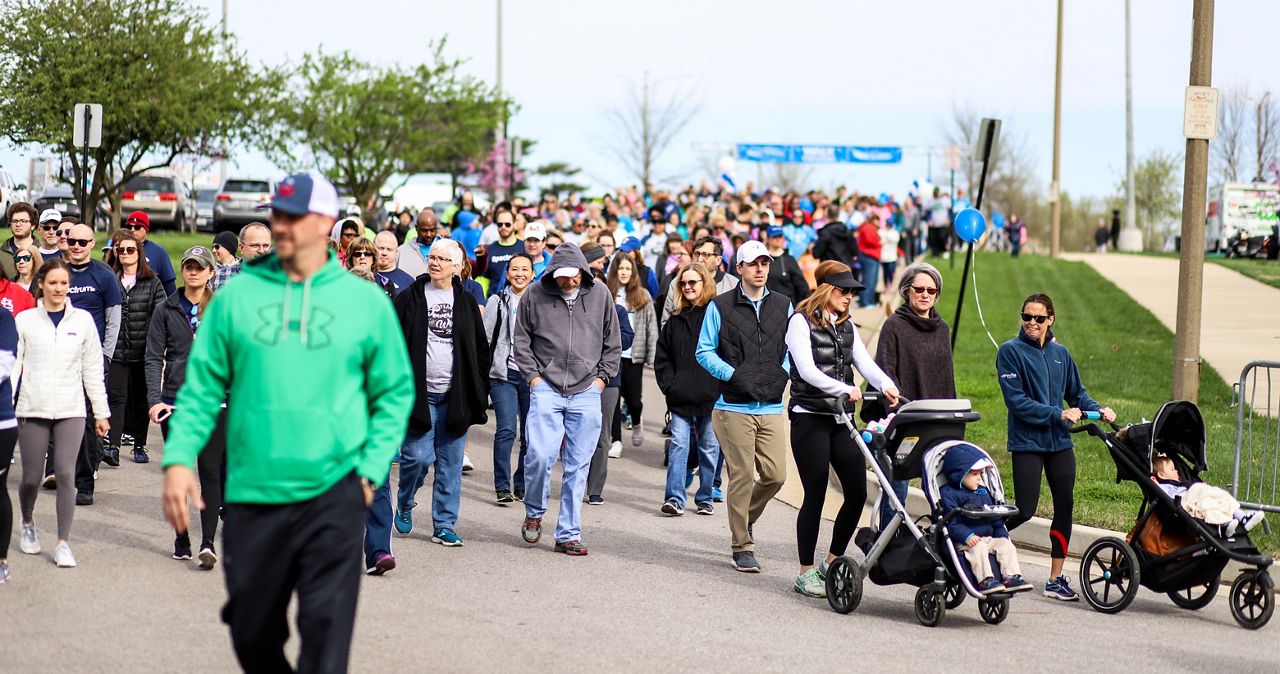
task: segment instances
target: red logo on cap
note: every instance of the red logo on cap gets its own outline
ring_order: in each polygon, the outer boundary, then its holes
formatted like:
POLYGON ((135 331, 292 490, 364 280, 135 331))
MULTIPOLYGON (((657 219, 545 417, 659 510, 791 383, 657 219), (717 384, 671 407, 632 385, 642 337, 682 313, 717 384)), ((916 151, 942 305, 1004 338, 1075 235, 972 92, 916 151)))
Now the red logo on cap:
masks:
POLYGON ((291 183, 286 183, 281 185, 278 189, 278 196, 286 198, 291 197, 295 191, 295 186, 291 183))

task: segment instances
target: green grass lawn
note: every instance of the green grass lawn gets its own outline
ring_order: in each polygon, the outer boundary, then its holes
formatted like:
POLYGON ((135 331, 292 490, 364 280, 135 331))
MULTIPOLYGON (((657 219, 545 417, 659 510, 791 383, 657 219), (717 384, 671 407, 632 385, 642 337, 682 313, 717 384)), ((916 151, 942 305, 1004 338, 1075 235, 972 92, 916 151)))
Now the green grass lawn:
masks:
MULTIPOLYGON (((1032 254, 1014 260, 1003 254, 978 253, 974 262, 982 307, 993 337, 999 344, 1017 335, 1022 299, 1035 292, 1046 292, 1054 301, 1057 318, 1055 336, 1074 356, 1089 394, 1103 405, 1114 408, 1122 424, 1151 418, 1171 396, 1173 336, 1152 314, 1083 262, 1056 261, 1032 254)), ((1007 413, 998 384, 995 363, 996 351, 980 323, 971 283, 968 290, 954 358, 958 395, 970 399, 984 420, 970 426, 967 438, 989 450, 1011 483, 1011 455, 1005 450, 1007 413)), ((1078 476, 1075 494, 1075 522, 1125 531, 1131 527, 1141 496, 1133 483, 1115 484, 1116 469, 1103 443, 1084 434, 1076 436, 1078 476)), ((1234 457, 1235 420, 1230 388, 1210 366, 1203 366, 1199 405, 1207 423, 1209 482, 1225 487, 1229 481, 1234 457)), ((959 259, 953 271, 945 260, 939 265, 944 277, 944 290, 938 309, 952 323, 963 265, 959 259)), ((1042 489, 1038 515, 1049 517, 1052 511, 1046 484, 1042 489)), ((1272 550, 1280 550, 1280 539, 1272 536, 1264 543, 1272 550)))
POLYGON ((1210 258, 1213 262, 1238 272, 1263 283, 1280 289, 1280 261, 1260 259, 1220 258, 1210 258))

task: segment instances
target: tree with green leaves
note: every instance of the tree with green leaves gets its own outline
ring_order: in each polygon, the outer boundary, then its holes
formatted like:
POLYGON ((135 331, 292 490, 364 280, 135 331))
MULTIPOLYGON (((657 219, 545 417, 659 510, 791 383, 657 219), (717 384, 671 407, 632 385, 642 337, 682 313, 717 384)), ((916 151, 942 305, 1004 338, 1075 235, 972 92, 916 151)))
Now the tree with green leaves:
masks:
POLYGON ((560 195, 572 193, 583 193, 588 189, 586 185, 575 182, 575 177, 581 172, 581 168, 573 166, 567 162, 558 161, 545 164, 535 169, 534 174, 548 181, 542 188, 542 192, 560 195))
POLYGON ((432 61, 412 67, 374 65, 360 60, 348 52, 307 54, 299 65, 291 70, 285 92, 270 106, 268 131, 259 137, 257 145, 278 165, 292 169, 315 168, 351 191, 361 208, 367 208, 390 177, 427 172, 458 173, 465 162, 482 158, 491 145, 486 140, 511 106, 490 86, 459 71, 460 61, 443 58, 443 41, 432 48, 432 61))
MULTIPOLYGON (((1158 250, 1171 230, 1170 225, 1176 226, 1181 209, 1181 175, 1182 157, 1158 148, 1139 161, 1134 168, 1135 196, 1137 223, 1144 233, 1144 250, 1158 250)), ((1117 185, 1117 191, 1122 194, 1125 186, 1123 180, 1117 185)))
MULTIPOLYGON (((115 198, 121 186, 142 172, 170 165, 180 155, 212 155, 248 137, 270 75, 251 68, 226 37, 216 33, 203 11, 182 0, 0 0, 0 134, 16 145, 41 145, 67 157, 73 170, 75 195, 92 214, 104 198, 115 198), (73 146, 73 106, 78 103, 103 104, 102 147, 90 149, 87 167, 78 147, 73 146)), ((118 208, 111 209, 118 223, 118 208)))

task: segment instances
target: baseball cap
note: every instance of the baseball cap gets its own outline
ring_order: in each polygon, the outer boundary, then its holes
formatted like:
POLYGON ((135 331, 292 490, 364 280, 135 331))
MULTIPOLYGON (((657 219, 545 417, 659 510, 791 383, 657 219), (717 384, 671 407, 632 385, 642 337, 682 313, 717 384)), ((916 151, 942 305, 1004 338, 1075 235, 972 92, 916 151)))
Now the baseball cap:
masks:
POLYGON ((765 245, 758 241, 752 240, 744 243, 737 251, 737 262, 739 264, 752 262, 761 257, 772 259, 765 245))
POLYGON ((638 238, 633 236, 626 238, 618 248, 619 251, 624 252, 633 252, 641 249, 641 244, 638 238))
POLYGON ((774 225, 767 228, 767 237, 771 238, 784 236, 784 231, 782 227, 774 225))
POLYGON ((553 274, 553 278, 571 278, 577 276, 581 273, 581 270, 571 266, 564 267, 561 267, 555 270, 553 274))
POLYGON ((43 224, 47 222, 61 222, 63 217, 61 212, 56 209, 50 208, 40 213, 38 220, 39 224, 43 224))
POLYGON ((816 279, 817 285, 826 284, 841 288, 852 290, 864 290, 863 284, 858 281, 850 271, 840 271, 816 279))
POLYGON ((139 210, 135 210, 128 215, 125 220, 125 225, 134 224, 141 224, 148 232, 150 228, 150 223, 149 216, 145 211, 139 210))
POLYGON ((185 251, 181 260, 180 265, 185 265, 186 262, 192 260, 200 262, 206 268, 213 269, 216 265, 212 252, 209 248, 202 246, 194 246, 189 248, 185 251))
POLYGON ((530 239, 545 240, 546 236, 546 228, 539 222, 530 222, 525 226, 524 235, 524 239, 530 239))
POLYGON ((230 252, 235 253, 238 247, 238 239, 236 235, 228 230, 217 234, 213 239, 213 244, 217 245, 230 252))
POLYGON ((289 175, 278 185, 272 200, 258 208, 268 208, 297 216, 301 216, 313 213, 337 219, 339 213, 338 198, 335 186, 322 175, 314 171, 289 175))

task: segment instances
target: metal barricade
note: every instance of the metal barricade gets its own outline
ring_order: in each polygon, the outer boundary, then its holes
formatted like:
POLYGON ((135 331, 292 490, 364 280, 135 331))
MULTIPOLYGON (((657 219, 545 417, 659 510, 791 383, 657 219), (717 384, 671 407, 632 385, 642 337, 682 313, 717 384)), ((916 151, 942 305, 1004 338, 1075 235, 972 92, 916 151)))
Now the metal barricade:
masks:
POLYGON ((1280 361, 1259 361, 1249 362, 1242 371, 1239 381, 1233 387, 1233 404, 1237 409, 1237 426, 1234 463, 1230 488, 1233 495, 1243 507, 1280 513, 1280 408, 1280 361))

